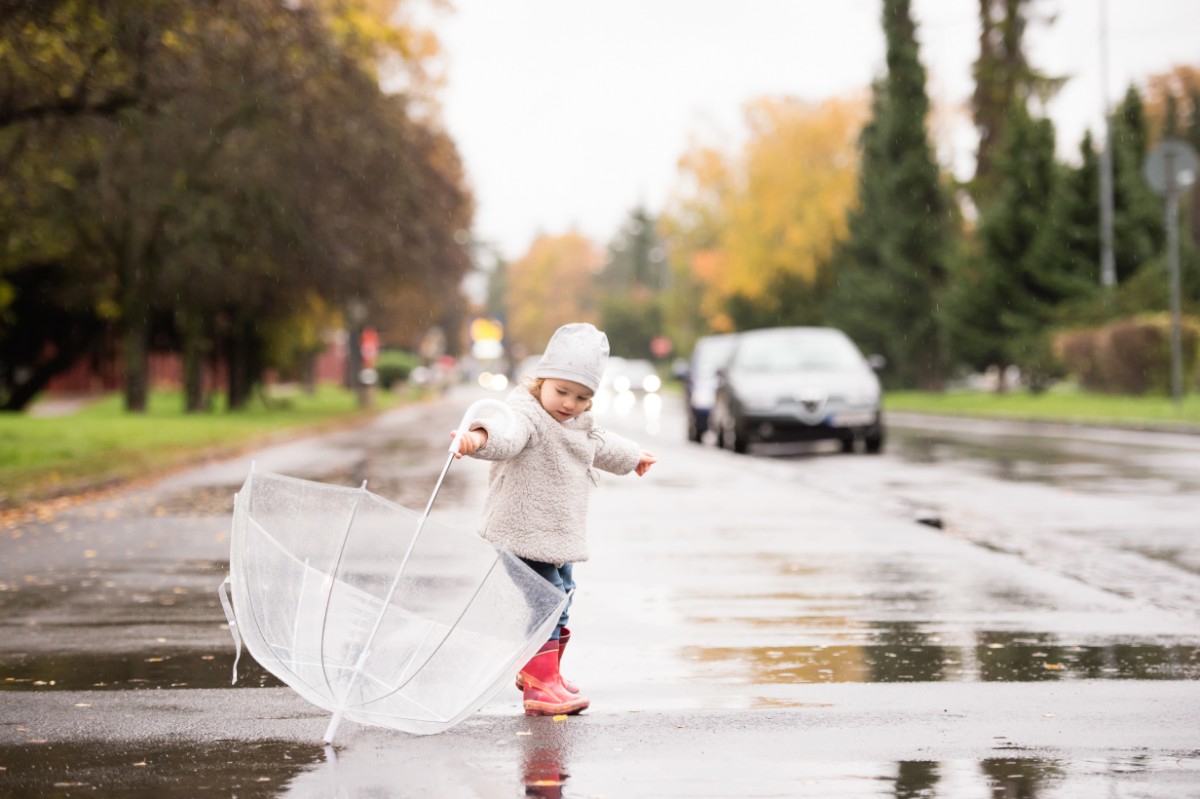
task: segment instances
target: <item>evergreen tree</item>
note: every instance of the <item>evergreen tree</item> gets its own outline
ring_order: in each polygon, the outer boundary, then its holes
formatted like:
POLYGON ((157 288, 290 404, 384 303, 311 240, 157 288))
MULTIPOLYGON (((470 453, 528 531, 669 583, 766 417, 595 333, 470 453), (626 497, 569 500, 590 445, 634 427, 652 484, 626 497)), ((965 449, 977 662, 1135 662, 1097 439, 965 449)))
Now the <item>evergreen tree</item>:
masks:
POLYGON ((1159 257, 1163 252, 1166 238, 1161 201, 1147 184, 1142 169, 1148 150, 1149 137, 1146 117, 1140 93, 1131 85, 1112 120, 1113 192, 1113 227, 1114 255, 1118 284, 1130 278, 1146 263, 1159 257))
POLYGON ((972 196, 977 206, 985 204, 995 191, 995 159, 1006 141, 1006 122, 1008 109, 1015 103, 1026 104, 1034 96, 1047 99, 1061 87, 1063 79, 1048 76, 1034 69, 1025 55, 1023 44, 1024 35, 1029 22, 1029 0, 979 0, 980 36, 980 53, 972 68, 975 86, 972 102, 973 117, 979 137, 975 176, 971 185, 972 196))
POLYGON ((663 332, 662 291, 666 282, 665 250, 657 229, 657 222, 641 205, 630 212, 628 219, 609 246, 607 263, 596 279, 603 293, 600 301, 601 325, 608 335, 613 353, 627 357, 649 357, 650 341, 663 332))
POLYGON ((862 151, 858 208, 849 219, 849 239, 835 258, 835 282, 827 308, 830 322, 843 328, 865 351, 883 353, 888 360, 887 378, 896 385, 935 388, 941 385, 944 363, 938 299, 947 276, 947 238, 952 216, 925 128, 929 107, 909 0, 884 0, 883 21, 887 44, 887 75, 873 85, 872 118, 859 137, 862 151))

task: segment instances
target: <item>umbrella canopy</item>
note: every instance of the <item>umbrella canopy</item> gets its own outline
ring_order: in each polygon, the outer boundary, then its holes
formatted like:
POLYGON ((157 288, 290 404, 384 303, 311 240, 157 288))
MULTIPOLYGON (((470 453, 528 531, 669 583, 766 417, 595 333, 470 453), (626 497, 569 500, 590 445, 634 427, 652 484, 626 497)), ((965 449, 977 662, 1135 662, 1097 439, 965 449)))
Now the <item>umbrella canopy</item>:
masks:
MULTIPOLYGON (((311 702, 334 713, 325 737, 329 743, 342 717, 421 735, 452 728, 490 699, 550 635, 568 598, 512 555, 497 550, 482 538, 428 521, 429 507, 422 515, 365 490, 252 471, 235 500, 229 575, 222 598, 232 627, 256 661, 311 702)), ((451 453, 438 486, 454 458, 451 453)))

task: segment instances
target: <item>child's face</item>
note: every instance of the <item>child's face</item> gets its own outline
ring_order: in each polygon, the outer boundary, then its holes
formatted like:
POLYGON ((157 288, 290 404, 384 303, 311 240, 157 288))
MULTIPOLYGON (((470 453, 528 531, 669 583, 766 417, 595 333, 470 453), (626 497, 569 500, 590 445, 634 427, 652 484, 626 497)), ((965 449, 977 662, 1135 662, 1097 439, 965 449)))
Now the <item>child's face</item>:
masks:
POLYGON ((542 384, 539 399, 543 408, 559 422, 564 422, 581 414, 590 407, 593 393, 588 387, 576 382, 555 378, 545 378, 542 384))

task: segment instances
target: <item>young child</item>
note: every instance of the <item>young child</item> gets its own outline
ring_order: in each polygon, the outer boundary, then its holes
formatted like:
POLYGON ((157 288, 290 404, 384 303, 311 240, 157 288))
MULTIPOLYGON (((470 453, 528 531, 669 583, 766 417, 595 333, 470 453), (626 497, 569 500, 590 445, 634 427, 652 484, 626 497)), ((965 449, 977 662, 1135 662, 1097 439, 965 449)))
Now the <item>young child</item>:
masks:
MULTIPOLYGON (((458 457, 469 455, 492 462, 480 534, 499 548, 516 555, 546 580, 566 592, 574 588, 572 564, 588 559, 586 520, 589 493, 596 484, 595 467, 616 474, 645 474, 657 459, 632 441, 598 427, 589 411, 610 351, 606 335, 588 323, 567 324, 555 331, 530 379, 513 391, 506 400, 518 422, 510 429, 484 421, 473 422, 461 442, 458 457)), ((560 675, 559 664, 569 637, 567 604, 551 637, 521 671, 517 681, 524 694, 524 710, 527 715, 574 714, 588 707, 590 701, 560 675)))

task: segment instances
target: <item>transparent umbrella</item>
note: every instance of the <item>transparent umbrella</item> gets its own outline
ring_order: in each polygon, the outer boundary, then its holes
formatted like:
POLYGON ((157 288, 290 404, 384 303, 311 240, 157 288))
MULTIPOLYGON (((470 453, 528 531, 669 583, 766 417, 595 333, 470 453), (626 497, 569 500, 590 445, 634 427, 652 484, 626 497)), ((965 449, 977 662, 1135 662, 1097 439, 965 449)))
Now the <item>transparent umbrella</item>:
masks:
POLYGON ((424 513, 417 513, 361 488, 342 487, 252 470, 234 502, 229 575, 219 591, 240 657, 242 641, 255 660, 309 701, 333 713, 323 740, 330 744, 342 718, 422 735, 448 730, 484 705, 549 637, 568 598, 509 553, 498 551, 482 538, 428 521, 429 513, 453 460, 458 442, 471 421, 495 410, 512 423, 511 410, 496 400, 480 400, 467 411, 424 513))

